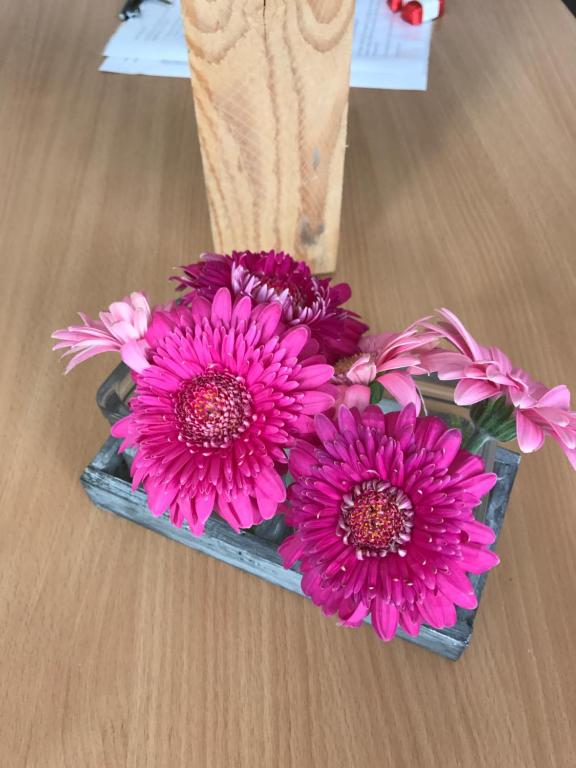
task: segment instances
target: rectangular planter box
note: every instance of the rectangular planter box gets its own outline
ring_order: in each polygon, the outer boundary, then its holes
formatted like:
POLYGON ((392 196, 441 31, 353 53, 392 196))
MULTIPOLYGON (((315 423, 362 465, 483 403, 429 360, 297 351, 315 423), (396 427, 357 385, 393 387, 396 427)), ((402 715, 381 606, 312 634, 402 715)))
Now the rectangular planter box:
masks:
MULTIPOLYGON (((130 457, 118 454, 119 439, 109 438, 96 456, 83 472, 81 481, 88 495, 97 506, 188 546, 298 594, 303 594, 300 585, 301 578, 297 570, 285 570, 277 551, 278 541, 269 541, 266 532, 255 529, 237 534, 216 515, 208 519, 204 537, 194 537, 185 525, 180 530, 172 525, 168 516, 154 517, 148 509, 144 489, 131 493, 129 465, 130 457)), ((498 482, 485 501, 476 511, 476 517, 494 530, 497 542, 520 460, 519 455, 505 448, 493 446, 485 457, 498 477, 498 482)), ((399 629, 398 636, 452 660, 457 660, 470 641, 477 610, 457 609, 458 621, 454 627, 440 630, 423 625, 417 638, 409 636, 399 629)), ((104 383, 98 393, 97 400, 107 418, 113 422, 127 412, 126 400, 130 392, 130 383, 125 366, 119 366, 104 383)), ((447 418, 462 418, 461 411, 448 404, 450 388, 433 381, 424 393, 428 409, 447 418)), ((488 574, 475 575, 471 573, 470 578, 479 600, 488 574)))

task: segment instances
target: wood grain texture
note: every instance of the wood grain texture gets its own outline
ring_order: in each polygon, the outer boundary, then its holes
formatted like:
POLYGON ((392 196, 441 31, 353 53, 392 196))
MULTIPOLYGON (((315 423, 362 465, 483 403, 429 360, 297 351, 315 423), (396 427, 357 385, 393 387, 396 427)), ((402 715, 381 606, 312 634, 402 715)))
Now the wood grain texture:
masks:
POLYGON ((182 13, 189 50, 196 115, 208 196, 214 243, 216 251, 282 249, 307 260, 317 274, 335 271, 339 236, 353 22, 354 0, 182 0, 182 13))
MULTIPOLYGON (((402 642, 384 646, 369 628, 346 632, 306 601, 91 507, 80 485, 78 475, 105 439, 107 428, 94 403, 95 389, 114 364, 95 359, 64 379, 48 338, 51 330, 71 321, 78 308, 92 313, 138 286, 161 302, 173 294, 165 274, 211 244, 190 89, 186 82, 98 74, 99 54, 114 25, 114 0, 0 3, 0 409, 0 766, 10 768, 217 768, 292 767, 572 768, 576 761, 576 558, 576 479, 554 444, 523 462, 499 547, 502 563, 489 577, 472 645, 456 666, 402 642)), ((440 304, 456 310, 480 339, 503 346, 517 362, 548 383, 564 381, 576 389, 573 331, 576 323, 576 160, 574 156, 576 43, 574 21, 562 3, 551 0, 464 0, 450 4, 433 37, 430 88, 426 94, 352 91, 338 278, 352 282, 355 306, 375 328, 395 330, 440 304)))

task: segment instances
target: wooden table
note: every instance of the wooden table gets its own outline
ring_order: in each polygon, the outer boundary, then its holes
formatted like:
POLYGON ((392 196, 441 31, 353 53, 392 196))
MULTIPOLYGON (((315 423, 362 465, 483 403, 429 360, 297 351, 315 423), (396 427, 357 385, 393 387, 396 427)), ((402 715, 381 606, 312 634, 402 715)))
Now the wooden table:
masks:
MULTIPOLYGON (((99 54, 114 25, 116 2, 1 0, 0 11, 0 311, 3 360, 0 366, 1 440, 0 618, 0 765, 4 768, 86 768, 201 766, 206 768, 364 766, 567 767, 576 765, 576 556, 576 479, 556 445, 525 459, 499 549, 503 564, 490 576, 471 647, 456 665, 400 641, 384 646, 370 629, 344 631, 307 602, 98 510, 84 497, 77 476, 106 437, 106 426, 94 404, 95 389, 114 363, 98 358, 66 377, 50 347, 50 330, 72 322, 78 308, 93 313, 133 288, 145 288, 158 302, 172 295, 166 273, 211 245, 190 92, 187 82, 99 75, 99 54)), ((460 314, 479 338, 500 345, 538 378, 575 385, 576 282, 575 106, 576 24, 559 0, 454 1, 434 32, 428 93, 352 92, 338 277, 352 282, 357 309, 378 329, 398 329, 436 306, 447 305, 460 314)))

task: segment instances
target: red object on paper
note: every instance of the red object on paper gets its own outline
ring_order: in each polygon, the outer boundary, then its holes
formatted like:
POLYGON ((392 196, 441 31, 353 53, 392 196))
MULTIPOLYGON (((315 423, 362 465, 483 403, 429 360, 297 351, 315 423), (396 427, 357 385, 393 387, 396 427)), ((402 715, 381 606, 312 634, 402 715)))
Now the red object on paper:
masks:
POLYGON ((444 0, 413 0, 402 6, 401 11, 401 16, 404 21, 414 25, 419 25, 425 22, 430 21, 439 17, 444 13, 444 0))
POLYGON ((403 0, 387 0, 387 3, 391 11, 395 13, 401 10, 403 5, 403 0))

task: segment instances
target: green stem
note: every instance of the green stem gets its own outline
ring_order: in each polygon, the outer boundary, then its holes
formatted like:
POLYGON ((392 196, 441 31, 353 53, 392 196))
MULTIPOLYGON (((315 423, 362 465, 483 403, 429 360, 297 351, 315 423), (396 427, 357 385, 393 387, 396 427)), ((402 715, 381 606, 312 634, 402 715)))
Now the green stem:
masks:
POLYGON ((489 433, 482 429, 476 428, 470 436, 465 442, 462 447, 471 453, 479 455, 483 447, 491 437, 489 433))

